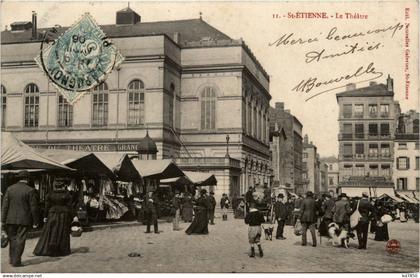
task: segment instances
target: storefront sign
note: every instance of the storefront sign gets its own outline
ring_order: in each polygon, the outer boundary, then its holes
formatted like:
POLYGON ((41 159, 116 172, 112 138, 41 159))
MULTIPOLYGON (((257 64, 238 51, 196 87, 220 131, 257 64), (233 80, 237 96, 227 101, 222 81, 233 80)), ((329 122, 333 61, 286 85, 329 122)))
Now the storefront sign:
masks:
POLYGON ((47 144, 49 145, 31 145, 32 147, 42 149, 55 149, 59 150, 60 149, 76 151, 91 152, 113 152, 117 151, 122 152, 135 152, 137 149, 137 144, 133 143, 124 143, 120 144, 75 144, 55 145, 47 144))

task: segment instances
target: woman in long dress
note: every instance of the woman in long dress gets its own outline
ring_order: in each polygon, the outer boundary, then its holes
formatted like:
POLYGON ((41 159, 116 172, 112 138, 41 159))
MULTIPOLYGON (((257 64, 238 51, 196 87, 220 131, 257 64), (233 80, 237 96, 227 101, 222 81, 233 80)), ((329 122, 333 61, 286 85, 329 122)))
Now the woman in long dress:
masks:
POLYGON ((203 188, 200 192, 200 196, 197 200, 196 202, 195 213, 195 217, 193 221, 186 231, 187 235, 194 234, 208 234, 208 212, 209 206, 208 201, 206 195, 207 191, 203 188))
POLYGON ((388 212, 386 208, 379 202, 378 202, 374 205, 376 205, 374 209, 373 215, 376 222, 375 236, 374 240, 377 241, 387 241, 389 240, 388 227, 387 223, 382 223, 381 221, 381 217, 386 214, 388 214, 388 212))
POLYGON ((56 181, 54 184, 54 191, 50 193, 46 196, 44 221, 45 223, 42 233, 33 253, 37 256, 65 256, 71 254, 70 243, 70 228, 73 216, 72 209, 72 196, 64 187, 64 182, 60 181, 56 181))
POLYGON ((193 214, 193 209, 192 198, 190 194, 188 192, 187 194, 183 200, 182 209, 182 217, 185 223, 186 222, 192 222, 193 214))

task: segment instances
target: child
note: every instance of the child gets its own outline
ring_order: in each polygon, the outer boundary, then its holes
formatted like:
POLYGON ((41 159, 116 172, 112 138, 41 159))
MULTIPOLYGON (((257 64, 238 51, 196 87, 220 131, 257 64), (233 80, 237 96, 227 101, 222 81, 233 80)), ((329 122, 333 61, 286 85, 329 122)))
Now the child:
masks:
POLYGON ((249 212, 246 216, 245 219, 245 223, 249 225, 248 234, 249 242, 251 246, 251 252, 250 257, 255 257, 255 253, 254 244, 257 244, 259 251, 260 258, 261 257, 263 257, 263 252, 260 241, 261 235, 261 224, 265 222, 265 220, 263 214, 255 208, 255 204, 251 203, 249 212))

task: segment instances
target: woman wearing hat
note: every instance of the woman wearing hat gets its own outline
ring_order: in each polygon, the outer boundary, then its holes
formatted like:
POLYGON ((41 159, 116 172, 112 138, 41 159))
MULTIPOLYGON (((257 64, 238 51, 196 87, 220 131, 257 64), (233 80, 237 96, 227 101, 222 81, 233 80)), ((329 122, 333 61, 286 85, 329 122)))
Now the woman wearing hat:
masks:
POLYGON ((194 234, 208 234, 208 212, 209 206, 208 199, 206 195, 207 191, 203 188, 200 192, 200 196, 196 201, 195 213, 195 217, 193 221, 186 231, 187 235, 194 234))
POLYGON ((54 190, 47 195, 45 203, 45 214, 44 219, 45 225, 42 231, 42 233, 33 253, 37 256, 63 256, 71 254, 70 243, 70 228, 74 214, 72 206, 72 196, 65 188, 65 181, 57 178, 54 182, 54 190))

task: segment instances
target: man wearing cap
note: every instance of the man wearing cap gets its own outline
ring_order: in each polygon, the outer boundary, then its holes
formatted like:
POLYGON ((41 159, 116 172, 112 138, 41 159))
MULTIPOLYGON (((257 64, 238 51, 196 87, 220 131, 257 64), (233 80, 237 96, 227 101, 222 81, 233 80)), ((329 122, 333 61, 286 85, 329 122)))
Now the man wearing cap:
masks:
POLYGON ((6 191, 3 199, 1 219, 2 223, 6 227, 6 231, 10 241, 9 252, 9 262, 12 266, 17 267, 23 266, 21 261, 21 257, 24 251, 27 234, 31 226, 35 229, 39 223, 39 206, 36 194, 35 189, 28 185, 29 173, 26 171, 22 171, 16 176, 19 180, 18 182, 8 187, 6 191))
POLYGON ((276 239, 282 240, 286 239, 283 235, 284 227, 287 216, 287 208, 283 201, 284 197, 285 196, 282 193, 278 194, 276 202, 274 204, 274 211, 276 219, 278 223, 276 234, 276 239))
POLYGON ((249 211, 249 210, 251 203, 255 203, 255 201, 253 195, 254 191, 255 191, 253 187, 251 186, 249 186, 249 188, 245 195, 246 207, 246 213, 250 212, 249 211))
POLYGON ((300 210, 300 218, 302 225, 302 246, 306 246, 307 244, 307 239, 306 235, 307 233, 307 229, 309 228, 312 238, 312 247, 316 247, 317 244, 316 239, 315 224, 317 220, 316 215, 316 206, 315 201, 313 197, 313 193, 309 190, 306 194, 306 197, 302 202, 300 210))
POLYGON ((361 216, 358 224, 356 227, 357 235, 359 244, 358 249, 366 249, 367 245, 367 240, 369 221, 369 215, 372 209, 368 198, 369 196, 367 192, 363 192, 362 195, 362 199, 360 199, 359 203, 359 207, 358 209, 361 216))
MULTIPOLYGON (((342 229, 346 230, 348 233, 350 230, 350 215, 352 211, 351 207, 346 194, 345 193, 341 193, 338 198, 338 200, 335 204, 333 211, 334 214, 333 219, 334 222, 339 225, 339 228, 342 229)), ((341 243, 342 247, 345 247, 344 240, 347 240, 343 238, 341 243)))

